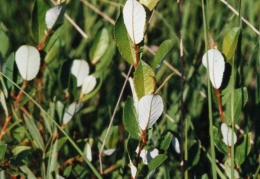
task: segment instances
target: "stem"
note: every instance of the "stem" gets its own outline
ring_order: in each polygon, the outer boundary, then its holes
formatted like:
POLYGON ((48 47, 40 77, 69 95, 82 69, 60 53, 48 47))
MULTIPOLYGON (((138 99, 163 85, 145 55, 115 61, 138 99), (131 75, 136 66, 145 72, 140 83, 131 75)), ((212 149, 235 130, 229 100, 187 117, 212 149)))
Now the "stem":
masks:
POLYGON ((28 81, 26 80, 24 80, 22 87, 17 96, 16 100, 14 104, 14 108, 15 110, 18 105, 23 95, 23 93, 26 88, 28 84, 28 81))
MULTIPOLYGON (((207 74, 208 78, 207 83, 208 88, 207 90, 208 96, 208 100, 209 118, 209 123, 210 143, 211 157, 212 173, 213 179, 217 179, 216 162, 215 162, 216 160, 214 144, 213 131, 213 126, 212 109, 211 91, 210 88, 209 71, 208 67, 207 69, 207 74)), ((204 2, 205 1, 201 0, 202 5, 203 17, 204 35, 205 41, 205 43, 206 53, 208 49, 207 32, 206 18, 205 11, 204 2)), ((208 63, 208 53, 207 56, 207 66, 209 66, 208 63)))
POLYGON ((134 68, 136 69, 139 62, 139 56, 138 51, 138 47, 136 43, 134 43, 134 47, 136 59, 134 63, 134 68))
POLYGON ((39 51, 43 50, 45 44, 50 34, 51 30, 52 29, 48 29, 43 40, 43 41, 38 44, 38 49, 39 51))
POLYGON ((12 114, 11 114, 7 116, 6 117, 5 123, 1 131, 0 136, 0 141, 1 141, 3 136, 4 136, 5 133, 8 125, 12 117, 12 114))
POLYGON ((216 89, 216 93, 218 101, 219 114, 220 114, 221 119, 222 123, 225 123, 224 114, 223 112, 221 99, 220 90, 218 89, 216 89))

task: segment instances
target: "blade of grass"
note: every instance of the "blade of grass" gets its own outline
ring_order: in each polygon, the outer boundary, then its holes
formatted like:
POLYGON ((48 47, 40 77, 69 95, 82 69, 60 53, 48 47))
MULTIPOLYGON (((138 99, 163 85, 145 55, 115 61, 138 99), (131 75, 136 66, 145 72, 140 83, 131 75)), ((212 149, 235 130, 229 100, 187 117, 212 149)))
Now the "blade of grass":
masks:
MULTIPOLYGON (((211 161, 212 169, 212 173, 213 179, 217 179, 216 164, 216 160, 214 144, 213 131, 213 125, 212 108, 211 90, 209 75, 209 68, 207 68, 207 74, 208 78, 207 83, 208 88, 207 90, 208 96, 208 100, 209 118, 209 122, 210 144, 211 156, 212 160, 211 161)), ((208 47, 207 32, 208 32, 207 25, 207 16, 205 15, 205 11, 204 2, 205 1, 201 0, 202 5, 203 21, 204 34, 205 42, 206 53, 208 51, 208 47)), ((208 65, 208 54, 207 56, 207 67, 208 65)))

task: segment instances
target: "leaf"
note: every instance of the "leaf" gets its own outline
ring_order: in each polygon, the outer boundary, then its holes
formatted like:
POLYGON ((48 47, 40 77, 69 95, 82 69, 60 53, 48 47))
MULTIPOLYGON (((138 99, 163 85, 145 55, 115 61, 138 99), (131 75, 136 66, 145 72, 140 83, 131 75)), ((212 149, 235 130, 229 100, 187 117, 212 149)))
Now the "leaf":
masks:
POLYGON ((85 60, 81 59, 75 59, 72 64, 71 71, 72 74, 76 77, 77 81, 77 87, 80 87, 83 83, 85 78, 88 76, 89 72, 89 66, 87 62, 85 60))
MULTIPOLYGON (((247 88, 245 87, 243 88, 239 88, 234 90, 234 124, 236 124, 238 122, 239 118, 239 116, 243 108, 247 102, 248 100, 248 95, 247 88)), ((230 97, 225 106, 225 117, 226 121, 225 122, 229 125, 233 124, 232 123, 231 108, 231 104, 232 102, 230 97)))
POLYGON ((95 87, 97 82, 95 77, 92 75, 88 76, 84 79, 82 86, 81 93, 83 94, 87 94, 91 92, 95 87))
POLYGON ((96 67, 95 72, 101 71, 99 72, 103 73, 105 72, 108 71, 109 67, 109 66, 114 56, 115 52, 115 44, 113 43, 109 45, 106 50, 104 54, 100 59, 99 61, 96 65, 96 67))
POLYGON ((1 41, 0 46, 0 57, 6 57, 10 44, 10 42, 9 38, 7 34, 8 34, 8 30, 6 28, 3 24, 4 23, 0 22, 0 43, 1 41))
POLYGON ((37 146, 35 147, 42 150, 44 149, 44 144, 40 133, 33 119, 29 118, 25 115, 24 116, 25 123, 27 127, 27 130, 33 139, 35 143, 33 143, 37 146))
POLYGON ((228 155, 228 148, 224 142, 222 140, 221 133, 217 127, 213 126, 214 144, 220 152, 221 152, 226 155, 227 153, 228 155))
POLYGON ((158 140, 159 146, 158 144, 158 149, 162 150, 167 151, 167 150, 169 147, 173 138, 173 137, 172 133, 168 132, 163 133, 160 137, 159 142, 158 140))
POLYGON ((100 89, 103 83, 103 78, 102 77, 98 79, 98 85, 95 86, 98 86, 93 89, 95 90, 93 90, 89 93, 84 95, 83 100, 82 98, 82 102, 86 101, 97 93, 100 89))
MULTIPOLYGON (((224 143, 229 146, 233 145, 232 144, 232 128, 227 126, 227 124, 226 123, 222 123, 221 126, 221 131, 223 138, 224 143)), ((237 141, 237 137, 234 131, 233 136, 233 143, 234 145, 237 141)))
MULTIPOLYGON (((15 81, 14 78, 14 74, 15 74, 14 70, 15 58, 15 53, 11 53, 8 58, 7 60, 4 74, 13 81, 15 81)), ((13 84, 8 80, 7 79, 6 85, 9 90, 12 86, 13 88, 13 84)))
POLYGON ((103 56, 107 49, 109 45, 109 34, 107 29, 105 28, 104 28, 96 34, 94 40, 93 45, 91 47, 89 54, 91 63, 94 64, 96 64, 102 56, 103 56))
POLYGON ((130 38, 128 34, 125 26, 123 21, 123 17, 122 12, 116 21, 114 31, 115 41, 119 51, 122 56, 128 63, 132 65, 135 63, 136 59, 134 48, 134 45, 130 38))
POLYGON ((36 0, 34 4, 32 15, 32 30, 34 38, 36 41, 38 43, 42 41, 45 35, 46 26, 45 21, 45 14, 48 8, 48 7, 45 1, 43 0, 36 0))
POLYGON ((52 146, 49 152, 50 152, 51 155, 49 156, 47 172, 47 178, 53 178, 51 177, 53 172, 55 173, 57 171, 58 167, 58 161, 57 163, 58 155, 58 140, 56 140, 52 146))
POLYGON ((86 154, 86 157, 91 163, 92 159, 92 152, 91 147, 89 143, 90 142, 86 142, 85 149, 84 150, 86 154))
POLYGON ((222 50, 223 53, 226 57, 227 61, 229 61, 233 55, 235 51, 237 44, 238 40, 241 30, 239 27, 234 27, 236 28, 233 28, 225 34, 224 39, 223 37, 222 50))
POLYGON ((151 66, 155 71, 158 71, 165 57, 170 51, 173 46, 173 41, 171 40, 164 40, 166 41, 162 42, 156 54, 153 59, 151 66))
POLYGON ((151 11, 153 10, 159 1, 160 0, 140 0, 139 2, 144 5, 151 11))
POLYGON ((172 145, 176 153, 180 154, 180 146, 179 141, 177 137, 173 137, 172 140, 172 145))
POLYGON ((152 94, 154 91, 156 83, 155 80, 155 76, 154 72, 149 65, 144 62, 141 60, 138 65, 134 74, 134 80, 133 78, 134 84, 134 88, 135 88, 138 99, 139 101, 143 96, 147 95, 152 94))
POLYGON ((7 148, 7 144, 1 143, 0 144, 0 161, 4 160, 5 156, 6 148, 7 148))
POLYGON ((26 150, 30 150, 32 148, 29 146, 16 146, 16 147, 12 149, 12 151, 13 155, 17 155, 22 152, 26 150))
POLYGON ((136 111, 134 105, 133 98, 128 98, 124 106, 123 111, 123 122, 126 129, 131 136, 132 137, 138 140, 140 139, 139 132, 139 127, 138 127, 136 111))
POLYGON ((135 106, 136 113, 138 113, 138 106, 139 100, 138 102, 137 94, 135 89, 134 84, 132 77, 129 77, 128 80, 131 88, 134 104, 134 108, 135 106))
POLYGON ((25 165, 24 165, 20 167, 19 167, 22 172, 26 174, 27 178, 33 179, 37 179, 31 170, 25 165))
POLYGON ((158 119, 161 115, 163 111, 163 103, 162 98, 158 95, 146 95, 140 99, 138 107, 139 111, 138 118, 139 127, 143 130, 145 130, 151 128, 152 126, 158 119))
POLYGON ((203 65, 207 68, 207 55, 208 53, 208 58, 209 70, 208 68, 210 80, 214 88, 219 89, 222 83, 225 67, 225 63, 224 58, 220 52, 216 49, 209 49, 203 56, 202 61, 203 65))
POLYGON ((35 47, 27 45, 23 45, 16 51, 15 56, 15 60, 19 71, 23 79, 29 81, 35 78, 39 71, 40 67, 40 56, 39 52, 35 47))
POLYGON ((154 159, 152 159, 148 165, 149 172, 148 173, 152 172, 153 171, 157 168, 168 158, 167 155, 163 154, 161 154, 157 155, 154 159))
MULTIPOLYGON (((118 136, 118 126, 112 126, 108 134, 107 140, 105 145, 105 149, 112 149, 116 148, 117 143, 119 139, 118 136)), ((107 127, 105 130, 104 129, 101 135, 100 138, 101 143, 103 143, 107 130, 107 127)), ((100 150, 101 147, 101 144, 99 142, 98 146, 100 150)))
POLYGON ((70 104, 65 113, 63 117, 63 124, 67 124, 72 118, 74 114, 80 110, 83 106, 83 105, 82 103, 78 103, 74 102, 75 103, 70 104))
POLYGON ((65 3, 62 3, 58 5, 54 7, 53 7, 46 12, 45 19, 46 25, 48 29, 52 29, 57 23, 59 23, 63 17, 65 13, 66 5, 65 3))
POLYGON ((144 36, 144 30, 146 17, 146 13, 144 8, 138 1, 134 0, 127 0, 124 6, 123 11, 124 24, 125 24, 128 34, 135 45, 136 44, 140 43, 143 40, 144 36))
POLYGON ((200 159, 200 155, 201 151, 198 143, 194 143, 189 149, 188 154, 188 165, 187 163, 188 167, 187 165, 188 169, 189 169, 193 168, 196 164, 197 165, 200 159))
POLYGON ((9 115, 8 110, 6 103, 6 99, 4 95, 4 94, 0 88, 0 101, 3 108, 5 112, 5 115, 8 116, 9 115))
POLYGON ((252 133, 249 133, 244 135, 238 140, 237 145, 235 148, 235 156, 236 164, 238 164, 240 166, 245 161, 247 157, 250 152, 251 148, 251 142, 250 144, 252 133))
POLYGON ((136 150, 138 146, 139 142, 140 141, 133 138, 129 137, 127 143, 127 149, 128 155, 131 161, 134 161, 135 160, 135 156, 136 150))

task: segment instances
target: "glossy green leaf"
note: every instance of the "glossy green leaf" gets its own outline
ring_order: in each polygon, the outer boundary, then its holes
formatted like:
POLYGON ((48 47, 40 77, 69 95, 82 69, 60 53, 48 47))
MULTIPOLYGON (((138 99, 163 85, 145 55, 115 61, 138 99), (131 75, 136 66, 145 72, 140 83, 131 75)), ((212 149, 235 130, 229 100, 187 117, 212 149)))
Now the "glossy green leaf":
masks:
POLYGON ((137 121, 136 108, 135 110, 133 98, 128 98, 125 104, 123 111, 123 122, 126 129, 132 137, 138 140, 139 138, 140 140, 139 131, 140 133, 137 121))
POLYGON ((3 23, 0 22, 0 43, 1 41, 0 46, 0 58, 3 57, 5 57, 7 54, 9 48, 10 42, 9 38, 7 34, 7 30, 3 23))
POLYGON ((24 116, 25 123, 27 127, 27 129, 28 131, 32 138, 33 138, 35 146, 36 146, 36 148, 43 150, 44 148, 44 143, 40 133, 33 119, 30 118, 25 115, 24 116))
POLYGON ((96 69, 95 73, 98 72, 104 73, 109 71, 108 68, 114 56, 115 52, 115 44, 111 42, 113 44, 110 44, 102 57, 100 58, 99 63, 96 64, 96 69))
POLYGON ((157 156, 153 159, 152 159, 148 165, 149 172, 147 173, 151 173, 152 172, 157 168, 168 158, 167 155, 163 154, 160 154, 157 156))
POLYGON ((161 66, 162 63, 167 54, 168 54, 173 46, 173 41, 171 40, 164 40, 166 41, 162 42, 156 54, 153 59, 151 66, 155 71, 158 71, 161 66))
POLYGON ((47 11, 49 7, 48 6, 44 0, 36 0, 34 4, 34 6, 32 14, 32 30, 35 41, 38 43, 42 41, 45 35, 46 26, 45 21, 45 17, 46 11, 47 11))
POLYGON ((128 63, 132 65, 135 63, 136 59, 134 48, 134 45, 127 32, 126 28, 124 24, 123 17, 122 13, 121 13, 117 20, 115 24, 114 33, 115 40, 119 51, 122 56, 128 63))
POLYGON ((151 11, 152 11, 160 0, 140 0, 139 2, 144 5, 151 11))
POLYGON ((235 156, 236 164, 240 165, 239 166, 245 161, 247 157, 250 152, 251 148, 251 144, 250 142, 252 134, 253 133, 250 133, 243 135, 238 141, 235 148, 235 156))
MULTIPOLYGON (((248 95, 247 88, 245 87, 243 88, 235 89, 234 92, 234 124, 236 124, 238 122, 239 118, 239 116, 248 99, 248 95)), ((225 122, 229 125, 233 124, 232 123, 231 110, 231 99, 230 97, 225 106, 226 107, 225 114, 225 122)))
POLYGON ((189 149, 188 154, 188 164, 187 164, 189 169, 193 168, 196 164, 197 165, 200 159, 200 155, 201 151, 198 143, 194 143, 189 149))
POLYGON ((109 33, 107 29, 105 28, 104 28, 99 31, 98 32, 95 36, 94 41, 91 47, 89 55, 90 56, 90 60, 92 64, 96 64, 102 56, 103 56, 107 49, 109 45, 109 33))
POLYGON ((7 146, 7 144, 1 143, 0 144, 0 161, 1 161, 5 158, 5 154, 7 146))
POLYGON ((30 150, 32 148, 29 146, 16 146, 16 147, 12 149, 12 153, 15 155, 17 155, 22 152, 26 150, 30 150))
POLYGON ((214 144, 219 151, 226 155, 227 153, 228 155, 228 148, 226 144, 222 141, 221 131, 217 127, 213 126, 214 144))
POLYGON ((155 74, 151 67, 143 61, 141 60, 138 65, 134 74, 134 78, 133 78, 135 90, 136 90, 138 100, 139 100, 144 96, 149 94, 153 94, 155 87, 156 84, 155 79, 155 74))
POLYGON ((233 28, 225 34, 222 45, 222 51, 226 57, 227 61, 229 61, 233 55, 235 51, 237 44, 238 40, 241 30, 240 28, 236 27, 234 28, 233 28))
POLYGON ((163 133, 160 138, 158 142, 159 143, 158 148, 158 149, 166 151, 169 147, 171 143, 173 136, 173 134, 169 132, 165 132, 167 133, 163 133))

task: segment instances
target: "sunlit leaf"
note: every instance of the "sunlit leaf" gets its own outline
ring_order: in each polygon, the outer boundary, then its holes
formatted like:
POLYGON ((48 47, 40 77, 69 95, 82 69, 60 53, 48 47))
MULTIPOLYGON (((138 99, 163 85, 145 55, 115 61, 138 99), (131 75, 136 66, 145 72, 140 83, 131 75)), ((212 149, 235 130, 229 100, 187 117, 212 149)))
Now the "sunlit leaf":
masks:
POLYGON ((83 94, 87 94, 91 92, 95 87, 97 82, 95 77, 92 75, 90 75, 86 77, 83 82, 81 92, 83 94))
POLYGON ((153 10, 159 1, 160 0, 140 0, 139 2, 147 7, 150 11, 153 10))
POLYGON ((87 62, 85 60, 81 59, 77 59, 73 61, 71 69, 71 73, 76 77, 77 81, 77 87, 81 86, 83 83, 85 78, 88 76, 89 72, 89 66, 87 62))
POLYGON ((21 171, 25 174, 26 174, 27 178, 34 179, 38 179, 36 177, 30 169, 25 165, 24 165, 20 167, 19 167, 21 171))
POLYGON ((108 156, 112 155, 116 150, 117 149, 107 149, 109 150, 104 150, 103 153, 104 154, 108 156))
POLYGON ((156 54, 153 59, 151 66, 154 70, 158 71, 165 57, 169 52, 173 46, 173 41, 171 40, 165 40, 160 46, 156 54))
POLYGON ((85 146, 85 150, 86 156, 89 161, 92 161, 92 152, 91 147, 88 141, 85 146))
POLYGON ((234 27, 236 28, 233 28, 225 34, 224 38, 223 39, 222 50, 223 54, 225 54, 227 61, 229 61, 233 55, 235 51, 237 45, 239 34, 240 36, 241 29, 238 27, 234 27))
POLYGON ((214 88, 219 89, 222 83, 224 71, 225 69, 225 63, 224 58, 221 53, 221 52, 216 49, 211 49, 207 51, 208 52, 204 54, 202 60, 203 65, 207 68, 207 57, 208 55, 208 59, 209 69, 208 68, 210 80, 214 88))
POLYGON ((158 120, 161 115, 163 111, 163 103, 162 98, 158 95, 146 95, 140 99, 138 107, 139 108, 138 119, 139 127, 143 130, 145 130, 151 128, 154 123, 158 120))
MULTIPOLYGON (((222 123, 221 126, 221 132, 223 137, 223 141, 226 145, 231 146, 232 144, 232 128, 228 126, 227 125, 226 123, 222 123)), ((234 145, 237 141, 237 137, 234 131, 233 136, 234 136, 233 140, 234 144, 233 142, 234 145)))
MULTIPOLYGON (((146 165, 153 159, 157 156, 159 155, 159 153, 158 149, 155 148, 150 150, 142 149, 142 150, 140 154, 140 158, 141 157, 144 164, 146 165)), ((136 151, 137 153, 139 149, 139 146, 136 151)))
POLYGON ((139 133, 139 129, 137 121, 137 116, 136 111, 134 105, 133 98, 128 98, 125 104, 123 111, 123 122, 126 129, 132 137, 138 140, 139 139, 140 139, 139 133))
POLYGON ((115 40, 117 46, 119 51, 122 56, 128 63, 132 65, 135 63, 136 59, 134 48, 134 45, 128 34, 125 26, 123 20, 123 16, 121 13, 117 20, 115 24, 114 32, 115 40))
POLYGON ((141 42, 143 40, 144 36, 144 30, 146 17, 146 13, 144 8, 138 1, 134 0, 127 0, 124 6, 123 11, 124 23, 126 27, 128 33, 134 43, 137 44, 141 42))
POLYGON ((133 97, 134 104, 137 114, 138 112, 138 101, 139 103, 137 96, 136 89, 135 91, 134 83, 132 77, 128 77, 130 78, 128 79, 131 89, 133 97))
POLYGON ((135 178, 136 177, 137 169, 132 162, 130 158, 130 164, 131 174, 132 178, 135 178))
POLYGON ((172 139, 172 145, 176 153, 180 154, 180 146, 178 138, 174 137, 172 139))
POLYGON ((15 155, 17 155, 22 152, 26 150, 30 150, 32 148, 29 146, 16 146, 16 147, 12 149, 12 153, 15 155))
MULTIPOLYGON (((227 175, 229 179, 232 179, 232 174, 231 173, 232 171, 231 166, 232 166, 231 162, 232 164, 231 159, 232 158, 228 157, 224 164, 224 168, 225 172, 227 175)), ((240 178, 239 175, 239 173, 235 167, 234 170, 234 178, 236 179, 240 178)))
POLYGON ((0 101, 3 108, 5 112, 5 115, 8 116, 9 115, 8 110, 6 103, 6 99, 3 92, 0 90, 0 101))
POLYGON ((72 119, 73 115, 81 109, 83 105, 82 103, 78 103, 74 102, 75 103, 70 104, 65 113, 63 117, 63 124, 66 124, 72 119))
POLYGON ((65 3, 61 3, 63 4, 60 4, 50 9, 46 12, 45 20, 47 28, 50 29, 62 19, 65 13, 65 7, 66 9, 65 3))
POLYGON ((134 74, 134 80, 133 78, 134 83, 134 87, 138 98, 140 100, 144 95, 153 94, 155 87, 156 83, 155 80, 155 76, 154 72, 151 68, 151 67, 141 60, 138 65, 134 74))
POLYGON ((27 45, 23 45, 16 51, 15 56, 15 60, 19 71, 23 79, 29 81, 35 78, 39 71, 40 67, 40 56, 39 52, 35 47, 27 45))
POLYGON ((109 33, 107 29, 105 28, 102 29, 102 30, 97 33, 94 39, 93 45, 91 46, 90 53, 89 52, 90 59, 92 64, 96 64, 102 56, 103 56, 109 45, 109 33))

